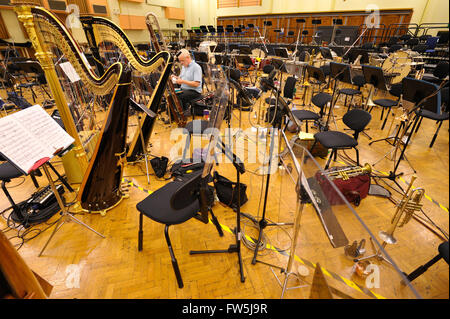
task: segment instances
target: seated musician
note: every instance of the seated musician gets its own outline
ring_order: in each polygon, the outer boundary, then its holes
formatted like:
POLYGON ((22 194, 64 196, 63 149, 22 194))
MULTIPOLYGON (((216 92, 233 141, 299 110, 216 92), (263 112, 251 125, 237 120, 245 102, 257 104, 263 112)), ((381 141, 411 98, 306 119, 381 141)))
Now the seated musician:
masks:
POLYGON ((175 76, 172 78, 175 83, 180 85, 181 91, 177 94, 184 110, 187 111, 191 101, 200 97, 202 92, 202 70, 200 65, 193 61, 189 51, 185 49, 181 49, 177 55, 179 62, 183 65, 179 77, 175 76))

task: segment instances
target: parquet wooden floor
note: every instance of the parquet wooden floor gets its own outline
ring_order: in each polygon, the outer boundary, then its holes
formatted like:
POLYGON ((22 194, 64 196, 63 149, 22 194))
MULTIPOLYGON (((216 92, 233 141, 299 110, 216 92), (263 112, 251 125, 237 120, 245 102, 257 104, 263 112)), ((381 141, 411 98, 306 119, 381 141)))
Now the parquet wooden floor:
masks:
MULTIPOLYGON (((136 204, 148 195, 144 190, 154 191, 168 182, 155 177, 151 169, 150 184, 146 180, 144 163, 137 163, 126 167, 124 178, 133 183, 129 190, 129 197, 104 216, 86 213, 75 216, 104 235, 104 239, 75 223, 64 224, 50 243, 42 257, 37 256, 51 232, 50 228, 21 245, 16 229, 7 229, 6 222, 9 212, 4 213, 0 225, 30 267, 54 286, 50 298, 62 299, 69 298, 133 299, 148 298, 259 298, 263 299, 280 298, 281 288, 274 273, 283 281, 284 277, 276 268, 273 273, 269 267, 262 263, 251 264, 253 251, 243 245, 242 249, 245 283, 240 282, 236 254, 211 254, 191 256, 189 250, 226 249, 234 240, 232 234, 226 230, 222 239, 212 224, 204 224, 194 219, 183 224, 170 227, 170 236, 181 270, 185 286, 182 290, 177 286, 163 232, 164 226, 144 217, 144 249, 140 253, 137 248, 138 216, 136 204)), ((296 254, 299 259, 294 264, 294 271, 302 262, 319 263, 327 271, 326 278, 332 286, 355 298, 413 298, 414 294, 400 284, 400 279, 391 266, 382 261, 372 260, 380 268, 380 288, 366 288, 365 281, 352 273, 353 261, 344 256, 344 249, 331 247, 316 213, 310 205, 306 205, 302 215, 301 228, 296 254)), ((449 126, 448 121, 444 123, 433 148, 427 147, 437 126, 432 121, 424 120, 420 129, 408 147, 406 154, 418 177, 414 187, 424 187, 427 195, 444 208, 428 199, 423 199, 423 212, 439 227, 448 233, 449 225, 448 209, 449 203, 449 126)), ((405 226, 396 230, 397 244, 387 246, 386 250, 402 271, 408 273, 437 255, 437 247, 445 239, 433 225, 430 230, 414 218, 405 226)), ((280 170, 271 176, 267 214, 268 219, 277 222, 293 222, 295 207, 294 186, 287 173, 280 170)), ((395 210, 394 204, 387 199, 369 195, 354 209, 373 234, 387 230, 395 210)), ((449 275, 448 266, 442 259, 411 284, 423 298, 449 298, 449 275)), ((288 226, 266 227, 265 235, 268 243, 282 251, 266 249, 259 254, 259 259, 285 267, 291 245, 292 227, 288 226)), ((260 164, 248 164, 241 181, 248 186, 249 201, 242 207, 242 211, 252 216, 261 216, 262 208, 261 187, 263 178, 253 172, 260 164)), ((366 256, 374 252, 367 234, 349 210, 336 208, 335 213, 350 242, 366 238, 366 256)), ((150 153, 156 156, 167 156, 175 141, 170 140, 171 127, 157 120, 151 142, 150 153)), ((361 135, 359 141, 361 163, 374 163, 383 157, 392 147, 382 141, 369 146, 367 137, 361 135)), ((14 179, 8 186, 13 198, 18 202, 29 197, 34 189, 29 177, 14 179)), ((232 229, 235 227, 235 212, 217 202, 213 208, 221 224, 232 229)), ((373 118, 367 132, 374 139, 387 137, 388 129, 381 130, 380 109, 375 108, 372 113, 373 118)), ((308 298, 314 269, 307 265, 309 276, 303 277, 306 287, 287 291, 284 298, 308 298)), ((221 174, 235 181, 235 172, 232 164, 222 163, 216 168, 221 174)), ((254 238, 258 233, 248 218, 241 218, 244 234, 254 238)), ((409 164, 403 160, 397 170, 404 173, 403 179, 408 183, 413 172, 409 164)), ((385 173, 392 170, 393 162, 384 158, 374 168, 385 173)), ((0 212, 9 206, 4 194, 0 191, 0 212)), ((346 109, 342 106, 335 110, 336 118, 341 118, 346 109)), ((242 128, 249 128, 247 113, 243 113, 242 128)), ((299 285, 296 279, 290 279, 289 286, 299 285)), ((62 164, 56 160, 54 164, 63 173, 62 164)), ((75 195, 66 193, 66 201, 71 201, 75 195)), ((343 121, 337 120, 338 129, 344 129, 343 121)), ((38 177, 40 185, 48 184, 43 177, 38 177)), ((55 215, 47 223, 55 222, 59 216, 55 215)), ((324 159, 315 158, 322 165, 326 164, 324 159)), ((347 151, 350 157, 354 156, 353 151, 347 151)), ((396 200, 401 197, 393 191, 396 200)), ((35 227, 45 229, 47 224, 35 227)), ((404 188, 405 182, 398 180, 404 188)), ((238 123, 234 117, 233 126, 238 123)))

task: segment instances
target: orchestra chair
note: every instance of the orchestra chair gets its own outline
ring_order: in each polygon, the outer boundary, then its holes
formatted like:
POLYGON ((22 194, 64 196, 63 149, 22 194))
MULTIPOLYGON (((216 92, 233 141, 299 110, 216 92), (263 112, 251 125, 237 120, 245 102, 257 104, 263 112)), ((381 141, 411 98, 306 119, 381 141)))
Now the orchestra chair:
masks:
POLYGON ((8 115, 8 111, 16 110, 20 110, 19 109, 14 103, 6 102, 0 97, 0 110, 3 111, 3 112, 5 116, 8 115))
POLYGON ((400 44, 394 44, 390 46, 389 45, 388 53, 393 53, 403 48, 404 47, 400 44))
MULTIPOLYGON (((148 196, 136 205, 139 215, 138 247, 138 251, 143 251, 143 215, 158 223, 165 225, 164 232, 165 239, 168 247, 173 269, 176 277, 179 288, 183 288, 183 281, 176 257, 169 236, 169 227, 173 225, 178 225, 198 216, 202 204, 201 203, 200 189, 202 170, 190 174, 190 179, 182 180, 176 179, 160 188, 148 196)), ((216 219, 208 202, 207 204, 209 213, 211 213, 211 218, 216 219)))
MULTIPOLYGON (((382 109, 380 120, 383 120, 385 109, 387 109, 387 113, 382 125, 381 129, 384 129, 388 117, 393 107, 398 106, 402 92, 402 86, 401 82, 394 84, 388 89, 384 75, 383 71, 380 67, 376 67, 363 65, 362 67, 366 83, 372 85, 374 90, 376 87, 379 91, 388 92, 393 96, 397 98, 395 99, 384 98, 373 100, 373 103, 368 110, 369 114, 375 106, 380 106, 382 109)), ((370 96, 367 98, 370 99, 370 96)))
POLYGON ((332 97, 329 93, 322 92, 312 96, 311 103, 320 109, 319 114, 309 110, 292 110, 292 114, 301 122, 305 122, 306 126, 306 133, 308 133, 308 122, 313 121, 319 125, 319 121, 323 118, 325 109, 327 104, 331 102, 332 97))
MULTIPOLYGON (((405 275, 409 282, 411 282, 424 273, 432 266, 439 261, 439 260, 444 259, 447 264, 449 264, 449 241, 448 241, 441 243, 438 247, 438 254, 424 265, 420 266, 415 270, 409 274, 405 275)), ((401 284, 405 284, 403 280, 401 284)))
POLYGON ((340 89, 339 88, 337 97, 338 99, 341 94, 345 96, 344 106, 347 107, 347 98, 350 97, 350 102, 349 102, 347 110, 349 110, 351 106, 354 96, 357 95, 361 97, 361 104, 363 103, 362 99, 362 95, 361 88, 365 85, 365 81, 364 76, 360 75, 353 77, 350 84, 354 86, 357 86, 357 89, 351 88, 346 88, 340 89))
POLYGON ((427 48, 427 45, 422 43, 422 44, 420 43, 416 45, 411 48, 411 50, 416 52, 420 54, 426 53, 425 52, 427 48))
POLYGON ((439 61, 434 69, 432 74, 425 73, 422 77, 422 80, 429 82, 436 83, 434 84, 440 85, 443 80, 449 75, 449 63, 445 61, 439 61))
POLYGON ((449 87, 444 87, 441 91, 442 106, 443 112, 437 113, 428 110, 422 109, 417 109, 415 112, 416 116, 420 116, 420 120, 414 133, 418 133, 417 132, 422 122, 423 118, 432 119, 430 120, 436 121, 436 124, 439 124, 432 139, 428 148, 432 148, 437 137, 439 131, 442 125, 443 121, 449 120, 449 106, 448 102, 449 96, 449 87))
MULTIPOLYGON (((17 214, 20 214, 20 209, 14 201, 7 189, 5 185, 13 179, 23 176, 23 173, 10 163, 4 158, 0 154, 0 162, 2 162, 0 165, 0 175, 1 187, 4 193, 12 207, 13 211, 17 212, 17 214)), ((35 177, 35 173, 37 175, 41 172, 32 172, 30 176, 36 188, 39 188, 39 185, 35 177)))
POLYGON ((352 109, 345 114, 342 119, 345 125, 349 128, 354 131, 353 136, 350 136, 345 133, 338 131, 325 131, 314 134, 314 143, 310 149, 310 153, 313 150, 317 142, 321 143, 325 148, 333 150, 330 155, 324 168, 325 170, 329 168, 332 156, 336 162, 337 156, 337 151, 345 149, 355 149, 356 155, 356 162, 358 166, 360 165, 359 158, 359 152, 357 148, 359 135, 369 123, 372 117, 367 111, 359 109, 352 109))
MULTIPOLYGON (((293 76, 289 76, 286 80, 284 85, 283 92, 283 96, 286 100, 287 98, 288 105, 291 103, 294 98, 295 88, 297 81, 297 79, 293 76)), ((265 102, 271 106, 277 105, 276 104, 276 99, 277 98, 273 97, 271 98, 267 98, 266 97, 265 102)))

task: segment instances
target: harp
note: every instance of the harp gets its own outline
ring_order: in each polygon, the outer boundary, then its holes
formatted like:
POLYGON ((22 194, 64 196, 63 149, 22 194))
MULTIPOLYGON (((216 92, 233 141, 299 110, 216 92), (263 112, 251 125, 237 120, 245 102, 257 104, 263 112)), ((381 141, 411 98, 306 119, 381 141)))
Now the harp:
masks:
MULTIPOLYGON (((109 42, 115 45, 124 56, 133 69, 145 75, 149 74, 156 69, 149 63, 151 60, 145 58, 140 55, 129 39, 121 28, 109 20, 101 17, 85 16, 81 16, 80 19, 84 29, 88 43, 97 65, 101 60, 98 44, 101 42, 109 42)), ((167 57, 168 70, 166 64, 158 83, 158 87, 154 89, 152 94, 155 95, 155 91, 159 90, 156 95, 157 99, 151 98, 147 106, 153 113, 157 114, 159 110, 162 96, 166 90, 167 100, 171 109, 171 113, 178 116, 175 117, 179 126, 185 126, 185 121, 184 114, 176 111, 177 107, 173 103, 178 101, 173 89, 170 90, 169 76, 172 65, 173 59, 167 51, 159 51, 157 55, 162 54, 167 57)), ((135 133, 130 143, 127 154, 127 161, 135 161, 138 155, 143 153, 142 144, 147 145, 153 130, 155 119, 144 114, 139 123, 140 127, 135 133), (140 142, 140 130, 145 143, 140 142)))
MULTIPOLYGON (((89 90, 95 95, 111 97, 106 109, 95 147, 83 173, 80 187, 77 198, 82 208, 89 211, 98 211, 103 212, 115 206, 123 197, 120 188, 126 152, 126 141, 131 81, 131 71, 120 63, 115 63, 109 67, 101 77, 97 77, 84 57, 77 43, 62 23, 50 12, 42 8, 27 4, 15 7, 19 20, 23 22, 36 51, 36 56, 41 62, 59 110, 67 111, 68 106, 55 69, 54 52, 59 51, 73 67, 81 79, 84 89, 89 90)), ((168 75, 170 68, 170 54, 162 52, 148 61, 148 65, 156 69, 165 63, 165 71, 168 75)), ((162 88, 156 88, 152 98, 157 101, 162 88)), ((67 124, 75 126, 69 112, 67 124)), ((72 133, 77 134, 76 127, 72 133)))

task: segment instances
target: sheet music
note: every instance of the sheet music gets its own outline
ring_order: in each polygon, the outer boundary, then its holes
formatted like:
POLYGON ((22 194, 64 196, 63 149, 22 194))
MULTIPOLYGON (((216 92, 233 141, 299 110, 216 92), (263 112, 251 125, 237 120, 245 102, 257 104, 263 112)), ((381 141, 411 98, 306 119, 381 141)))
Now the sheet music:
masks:
POLYGON ((60 63, 59 65, 71 82, 73 83, 81 80, 81 79, 76 71, 70 62, 63 62, 65 63, 60 63))
POLYGON ((10 161, 25 173, 28 173, 35 163, 39 160, 46 157, 52 158, 56 150, 69 147, 75 140, 61 128, 50 116, 47 112, 38 105, 36 105, 7 116, 0 119, 0 152, 10 161))

